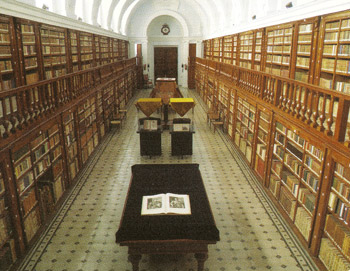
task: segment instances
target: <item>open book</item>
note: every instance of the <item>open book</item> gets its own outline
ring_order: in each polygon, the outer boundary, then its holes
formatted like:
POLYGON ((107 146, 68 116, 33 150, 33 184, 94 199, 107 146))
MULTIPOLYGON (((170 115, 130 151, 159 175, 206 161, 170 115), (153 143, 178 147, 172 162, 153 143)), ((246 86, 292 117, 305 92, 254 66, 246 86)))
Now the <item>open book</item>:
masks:
POLYGON ((173 124, 173 131, 178 132, 189 131, 190 129, 190 124, 188 123, 182 123, 178 124, 173 124))
POLYGON ((143 196, 142 204, 141 215, 159 215, 170 214, 189 215, 191 214, 191 210, 190 206, 189 195, 183 195, 167 193, 168 194, 162 194, 147 196, 143 196))
POLYGON ((157 130, 158 126, 157 125, 157 120, 144 120, 143 127, 144 130, 157 130))

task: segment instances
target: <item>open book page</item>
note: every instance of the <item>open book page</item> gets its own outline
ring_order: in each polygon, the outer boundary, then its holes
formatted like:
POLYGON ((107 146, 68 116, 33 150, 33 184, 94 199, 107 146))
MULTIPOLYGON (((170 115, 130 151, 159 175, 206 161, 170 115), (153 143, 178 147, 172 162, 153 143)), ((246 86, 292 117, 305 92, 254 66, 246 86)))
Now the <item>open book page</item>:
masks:
POLYGON ((162 194, 147 196, 143 196, 142 202, 141 215, 156 215, 173 214, 186 215, 191 214, 191 211, 189 197, 188 195, 182 195, 167 193, 169 194, 162 194))
POLYGON ((168 193, 167 195, 166 193, 166 198, 167 202, 166 206, 167 208, 166 213, 177 214, 183 214, 183 215, 187 214, 191 214, 191 210, 190 206, 189 195, 181 195, 168 193))
POLYGON ((190 124, 188 123, 179 123, 177 124, 173 124, 173 131, 177 132, 184 131, 189 131, 190 129, 190 124))
POLYGON ((157 130, 158 128, 157 124, 157 120, 144 120, 143 129, 146 130, 157 130))

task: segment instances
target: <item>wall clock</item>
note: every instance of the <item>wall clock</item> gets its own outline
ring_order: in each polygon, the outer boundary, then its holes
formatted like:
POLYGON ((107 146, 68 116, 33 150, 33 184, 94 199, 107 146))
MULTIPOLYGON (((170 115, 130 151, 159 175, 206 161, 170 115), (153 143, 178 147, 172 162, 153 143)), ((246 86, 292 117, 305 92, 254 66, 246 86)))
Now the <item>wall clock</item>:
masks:
POLYGON ((167 24, 163 24, 162 28, 161 29, 161 33, 162 31, 163 35, 168 35, 170 31, 170 29, 168 25, 167 24))

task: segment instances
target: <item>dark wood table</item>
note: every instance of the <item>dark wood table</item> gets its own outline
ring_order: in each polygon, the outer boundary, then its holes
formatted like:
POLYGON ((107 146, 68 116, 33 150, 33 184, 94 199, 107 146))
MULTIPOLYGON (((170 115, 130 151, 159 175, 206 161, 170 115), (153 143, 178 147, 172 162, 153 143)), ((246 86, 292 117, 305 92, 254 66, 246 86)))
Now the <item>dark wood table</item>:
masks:
POLYGON ((219 232, 216 226, 199 169, 199 164, 146 164, 132 166, 132 176, 120 225, 116 235, 116 243, 128 247, 129 260, 132 264, 134 271, 139 270, 139 262, 143 254, 181 254, 194 253, 198 263, 198 270, 204 270, 204 263, 208 256, 208 245, 216 243, 219 239, 219 232), (190 198, 191 211, 191 215, 161 215, 141 216, 142 197, 146 195, 155 195, 161 193, 188 194, 190 198))
POLYGON ((171 153, 173 156, 186 155, 192 155, 193 151, 193 138, 194 130, 193 125, 189 124, 189 130, 187 131, 174 131, 173 126, 170 127, 171 141, 171 153))
POLYGON ((143 118, 139 120, 139 128, 136 132, 140 134, 140 152, 141 156, 156 156, 161 155, 162 151, 161 146, 161 141, 162 127, 160 121, 160 119, 156 118, 143 118), (144 121, 146 120, 155 120, 158 122, 157 129, 152 130, 146 129, 144 129, 144 121))

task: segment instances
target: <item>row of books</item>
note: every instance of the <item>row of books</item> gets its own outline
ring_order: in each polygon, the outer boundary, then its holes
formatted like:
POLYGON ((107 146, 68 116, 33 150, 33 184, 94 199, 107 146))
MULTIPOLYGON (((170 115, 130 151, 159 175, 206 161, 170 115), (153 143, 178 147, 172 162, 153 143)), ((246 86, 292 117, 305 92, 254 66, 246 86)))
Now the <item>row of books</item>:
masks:
POLYGON ((295 156, 287 152, 286 151, 284 158, 284 162, 296 175, 300 176, 302 168, 302 166, 299 160, 295 158, 295 156))
POLYGON ((32 25, 25 24, 21 24, 21 29, 22 33, 34 33, 34 26, 32 25))
POLYGON ((344 221, 344 223, 348 224, 350 219, 350 215, 349 208, 348 204, 344 202, 346 200, 344 200, 339 197, 332 191, 331 193, 330 191, 328 206, 330 209, 332 211, 337 215, 339 219, 344 221))
POLYGON ((51 156, 47 155, 37 163, 34 168, 35 177, 37 178, 46 171, 46 170, 51 164, 50 157, 51 156))
POLYGON ((20 178, 24 172, 28 170, 31 166, 32 165, 31 161, 30 156, 27 156, 21 161, 17 164, 15 166, 15 174, 17 178, 20 178))
POLYGON ((313 145, 308 142, 306 142, 305 146, 305 150, 309 153, 313 155, 315 157, 319 159, 319 161, 322 161, 323 159, 323 151, 313 145))
POLYGON ((302 234, 307 241, 308 239, 311 231, 312 217, 308 213, 303 207, 299 206, 296 211, 295 222, 294 222, 296 226, 302 234))
POLYGON ((312 38, 312 34, 310 33, 311 34, 306 34, 300 33, 300 35, 298 37, 298 44, 311 44, 312 38))
MULTIPOLYGON (((38 161, 41 157, 49 151, 49 141, 47 141, 45 142, 36 149, 33 151, 34 161, 34 162, 38 161)), ((35 144, 34 146, 36 146, 35 144)))
POLYGON ((316 197, 315 196, 308 188, 302 187, 299 190, 298 199, 308 211, 312 214, 315 208, 316 197))
POLYGON ((59 38, 65 38, 65 36, 64 32, 61 32, 56 30, 46 29, 42 28, 41 30, 41 34, 44 36, 47 36, 59 38))
POLYGON ((298 80, 303 82, 307 82, 308 80, 309 75, 308 72, 304 72, 296 71, 295 74, 295 80, 298 80))
POLYGON ((0 62, 0 71, 4 72, 8 71, 6 72, 12 71, 12 61, 10 60, 3 60, 1 61, 0 62))
POLYGON ((297 53, 305 53, 303 54, 308 53, 308 55, 311 51, 311 45, 306 45, 302 44, 302 45, 299 44, 297 48, 297 53))
POLYGON ((281 176, 282 171, 283 167, 283 165, 281 161, 277 159, 273 158, 275 159, 272 159, 271 167, 275 173, 279 176, 281 176))
POLYGON ((345 167, 341 164, 340 163, 336 163, 335 167, 335 171, 338 175, 342 177, 349 182, 350 182, 350 169, 349 167, 345 167))
POLYGON ((7 221, 5 217, 0 217, 0 245, 4 244, 8 239, 9 237, 9 229, 7 221))
POLYGON ((310 186, 314 191, 315 192, 317 192, 319 188, 319 180, 310 170, 306 169, 305 168, 303 172, 303 176, 302 180, 310 186))
POLYGON ((342 252, 345 256, 346 257, 350 259, 350 230, 345 226, 340 223, 333 215, 329 214, 328 214, 326 218, 326 222, 324 228, 327 233, 329 237, 333 242, 337 244, 338 248, 340 248, 342 252))
POLYGON ((271 31, 268 32, 268 37, 275 36, 287 35, 291 35, 293 31, 293 29, 291 28, 286 28, 284 29, 278 29, 271 31))
POLYGON ((321 166, 320 162, 319 162, 312 157, 308 155, 306 155, 304 163, 311 169, 315 172, 314 173, 318 175, 319 176, 321 172, 321 166))
POLYGON ((0 21, 0 31, 8 31, 9 29, 9 24, 7 23, 1 23, 0 21))
POLYGON ((281 205, 289 216, 289 217, 293 219, 295 213, 296 201, 296 200, 291 194, 285 186, 281 186, 280 190, 279 201, 281 205))
POLYGON ((269 189, 273 194, 276 198, 278 197, 281 185, 281 183, 280 179, 276 176, 272 174, 271 174, 269 182, 269 189))
POLYGON ((3 43, 8 43, 10 42, 10 38, 9 34, 5 33, 0 33, 0 42, 3 43))
POLYGON ((34 236, 35 234, 38 230, 41 224, 40 217, 39 208, 37 207, 31 211, 24 221, 24 227, 27 241, 29 242, 34 236))
POLYGON ((21 207, 23 215, 24 216, 26 216, 32 209, 36 204, 37 203, 37 199, 36 195, 35 190, 36 189, 32 188, 22 197, 21 198, 21 207))
POLYGON ((312 30, 312 26, 314 25, 310 24, 301 24, 303 25, 299 25, 299 33, 307 32, 311 32, 312 30))
POLYGON ((266 144, 261 143, 257 143, 256 147, 256 151, 258 155, 262 158, 263 161, 265 161, 266 151, 266 144))
POLYGON ((350 201, 350 187, 348 183, 343 183, 345 182, 335 176, 333 177, 332 188, 335 190, 346 199, 349 201, 350 201))
POLYGON ((289 172, 287 171, 282 171, 281 176, 281 178, 286 186, 292 194, 296 197, 297 197, 298 193, 299 186, 299 182, 298 178, 297 178, 289 172))
POLYGON ((346 259, 332 243, 329 239, 325 238, 322 238, 321 243, 319 255, 319 257, 324 264, 327 268, 328 270, 337 271, 345 271, 350 270, 350 265, 348 261, 346 259))
POLYGON ((23 49, 24 56, 28 56, 36 54, 36 50, 35 46, 31 45, 25 45, 24 44, 23 49))
POLYGON ((300 57, 298 56, 297 58, 296 65, 300 67, 309 67, 310 62, 310 58, 306 57, 300 57))
POLYGON ((46 54, 64 54, 66 53, 65 48, 64 46, 58 46, 60 47, 52 46, 47 46, 47 45, 42 47, 43 49, 43 53, 46 54))

